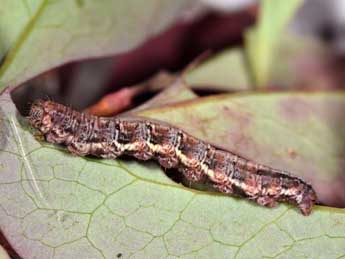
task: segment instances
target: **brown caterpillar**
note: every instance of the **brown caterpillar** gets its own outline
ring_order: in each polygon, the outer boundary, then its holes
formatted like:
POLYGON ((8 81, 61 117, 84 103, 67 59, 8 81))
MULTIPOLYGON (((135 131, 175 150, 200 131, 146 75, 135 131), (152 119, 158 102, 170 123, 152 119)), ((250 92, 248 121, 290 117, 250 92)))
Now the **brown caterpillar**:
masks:
POLYGON ((175 168, 189 180, 193 182, 208 182, 217 190, 223 193, 237 195, 255 201, 262 206, 275 207, 279 201, 286 201, 298 206, 303 215, 309 215, 317 199, 316 194, 312 187, 303 180, 286 172, 273 169, 245 159, 230 152, 218 149, 194 137, 179 129, 160 122, 143 119, 123 118, 109 118, 97 117, 75 111, 70 108, 54 102, 38 100, 32 104, 29 116, 29 122, 34 128, 38 129, 48 142, 66 145, 70 152, 79 156, 92 155, 105 158, 116 158, 124 154, 129 155, 141 160, 155 159, 163 168, 175 168))

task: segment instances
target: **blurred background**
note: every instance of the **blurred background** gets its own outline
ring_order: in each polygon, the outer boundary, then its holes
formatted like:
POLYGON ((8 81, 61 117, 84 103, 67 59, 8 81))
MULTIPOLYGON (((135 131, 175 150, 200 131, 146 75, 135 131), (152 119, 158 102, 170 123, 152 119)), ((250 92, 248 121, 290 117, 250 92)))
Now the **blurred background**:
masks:
MULTIPOLYGON (((136 48, 126 53, 109 57, 73 62, 47 72, 26 83, 24 87, 19 88, 13 93, 14 98, 23 111, 27 110, 28 100, 33 100, 39 97, 49 97, 62 103, 69 104, 78 109, 83 109, 91 105, 108 93, 115 92, 124 87, 135 85, 148 79, 163 70, 172 73, 183 70, 190 63, 203 53, 209 52, 211 56, 231 48, 243 47, 244 41, 244 32, 257 21, 259 14, 258 0, 201 0, 196 2, 187 10, 182 13, 180 19, 167 29, 151 38, 136 48)), ((275 68, 268 88, 272 90, 331 90, 344 88, 345 22, 345 2, 341 0, 306 0, 294 16, 286 29, 290 36, 280 42, 279 60, 275 60, 275 68)), ((198 82, 192 82, 193 89, 200 94, 208 94, 217 92, 232 91, 231 87, 225 87, 208 86, 198 87, 198 82)), ((234 82, 235 86, 233 91, 250 89, 247 82, 234 82)), ((137 99, 138 103, 152 96, 155 91, 147 91, 145 96, 137 99)), ((236 68, 229 66, 229 73, 236 68)))

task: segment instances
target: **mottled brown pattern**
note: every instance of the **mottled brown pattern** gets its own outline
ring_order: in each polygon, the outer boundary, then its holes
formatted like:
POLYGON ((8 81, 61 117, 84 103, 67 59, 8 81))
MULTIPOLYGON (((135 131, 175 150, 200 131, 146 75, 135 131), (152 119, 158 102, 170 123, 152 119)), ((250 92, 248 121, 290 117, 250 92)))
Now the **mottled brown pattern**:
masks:
POLYGON ((129 155, 141 160, 156 159, 163 168, 175 168, 191 181, 196 182, 210 182, 215 189, 223 193, 237 195, 255 201, 262 206, 275 207, 277 202, 286 201, 298 206, 303 215, 309 215, 317 199, 316 194, 312 187, 303 180, 286 172, 273 169, 253 162, 226 151, 218 149, 186 133, 179 129, 160 122, 143 119, 125 118, 107 118, 97 117, 74 111, 70 108, 53 102, 39 100, 32 105, 29 117, 30 124, 44 135, 48 142, 66 145, 70 152, 79 156, 92 155, 105 158, 115 158, 124 154, 129 155))

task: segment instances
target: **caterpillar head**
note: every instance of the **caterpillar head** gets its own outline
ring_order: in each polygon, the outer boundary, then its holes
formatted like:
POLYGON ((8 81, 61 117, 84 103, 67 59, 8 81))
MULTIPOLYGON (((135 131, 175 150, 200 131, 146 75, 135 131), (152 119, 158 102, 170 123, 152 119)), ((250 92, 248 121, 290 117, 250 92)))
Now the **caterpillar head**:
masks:
POLYGON ((47 133, 52 127, 53 125, 52 120, 53 122, 53 116, 52 111, 56 110, 52 107, 56 104, 54 102, 41 100, 36 100, 31 106, 28 118, 29 124, 36 129, 43 133, 47 133))

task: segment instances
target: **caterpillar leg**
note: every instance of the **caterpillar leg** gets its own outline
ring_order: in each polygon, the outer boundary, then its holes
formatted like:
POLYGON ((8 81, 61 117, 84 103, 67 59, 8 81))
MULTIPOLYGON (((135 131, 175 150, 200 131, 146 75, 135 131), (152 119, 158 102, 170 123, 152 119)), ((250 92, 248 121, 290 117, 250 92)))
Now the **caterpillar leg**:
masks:
POLYGON ((131 144, 132 148, 133 149, 129 151, 129 154, 138 159, 139 160, 148 160, 153 158, 154 157, 154 153, 153 150, 151 150, 149 145, 144 141, 136 141, 135 143, 131 144))
POLYGON ((35 131, 34 133, 34 137, 37 141, 42 142, 45 140, 44 134, 39 131, 35 131))
POLYGON ((163 167, 167 169, 172 168, 176 168, 179 164, 179 159, 176 153, 174 146, 169 144, 164 144, 160 146, 159 147, 156 151, 156 158, 160 165, 163 167))
POLYGON ((278 204, 276 200, 271 197, 261 197, 263 196, 259 197, 255 200, 259 205, 271 208, 276 207, 278 204))
POLYGON ((180 168, 179 170, 188 181, 193 182, 200 182, 204 180, 205 180, 205 176, 201 170, 197 170, 186 168, 180 168))
POLYGON ((73 154, 79 156, 85 156, 89 154, 90 154, 90 145, 89 143, 73 142, 67 146, 68 151, 73 154))
POLYGON ((316 194, 314 190, 310 188, 310 189, 307 190, 300 196, 301 198, 297 200, 297 205, 301 212, 304 216, 307 216, 311 214, 313 205, 316 203, 317 199, 317 198, 316 194))
POLYGON ((224 182, 225 183, 221 183, 213 184, 213 187, 217 190, 222 193, 229 194, 233 194, 234 192, 233 188, 232 188, 231 184, 224 182))

